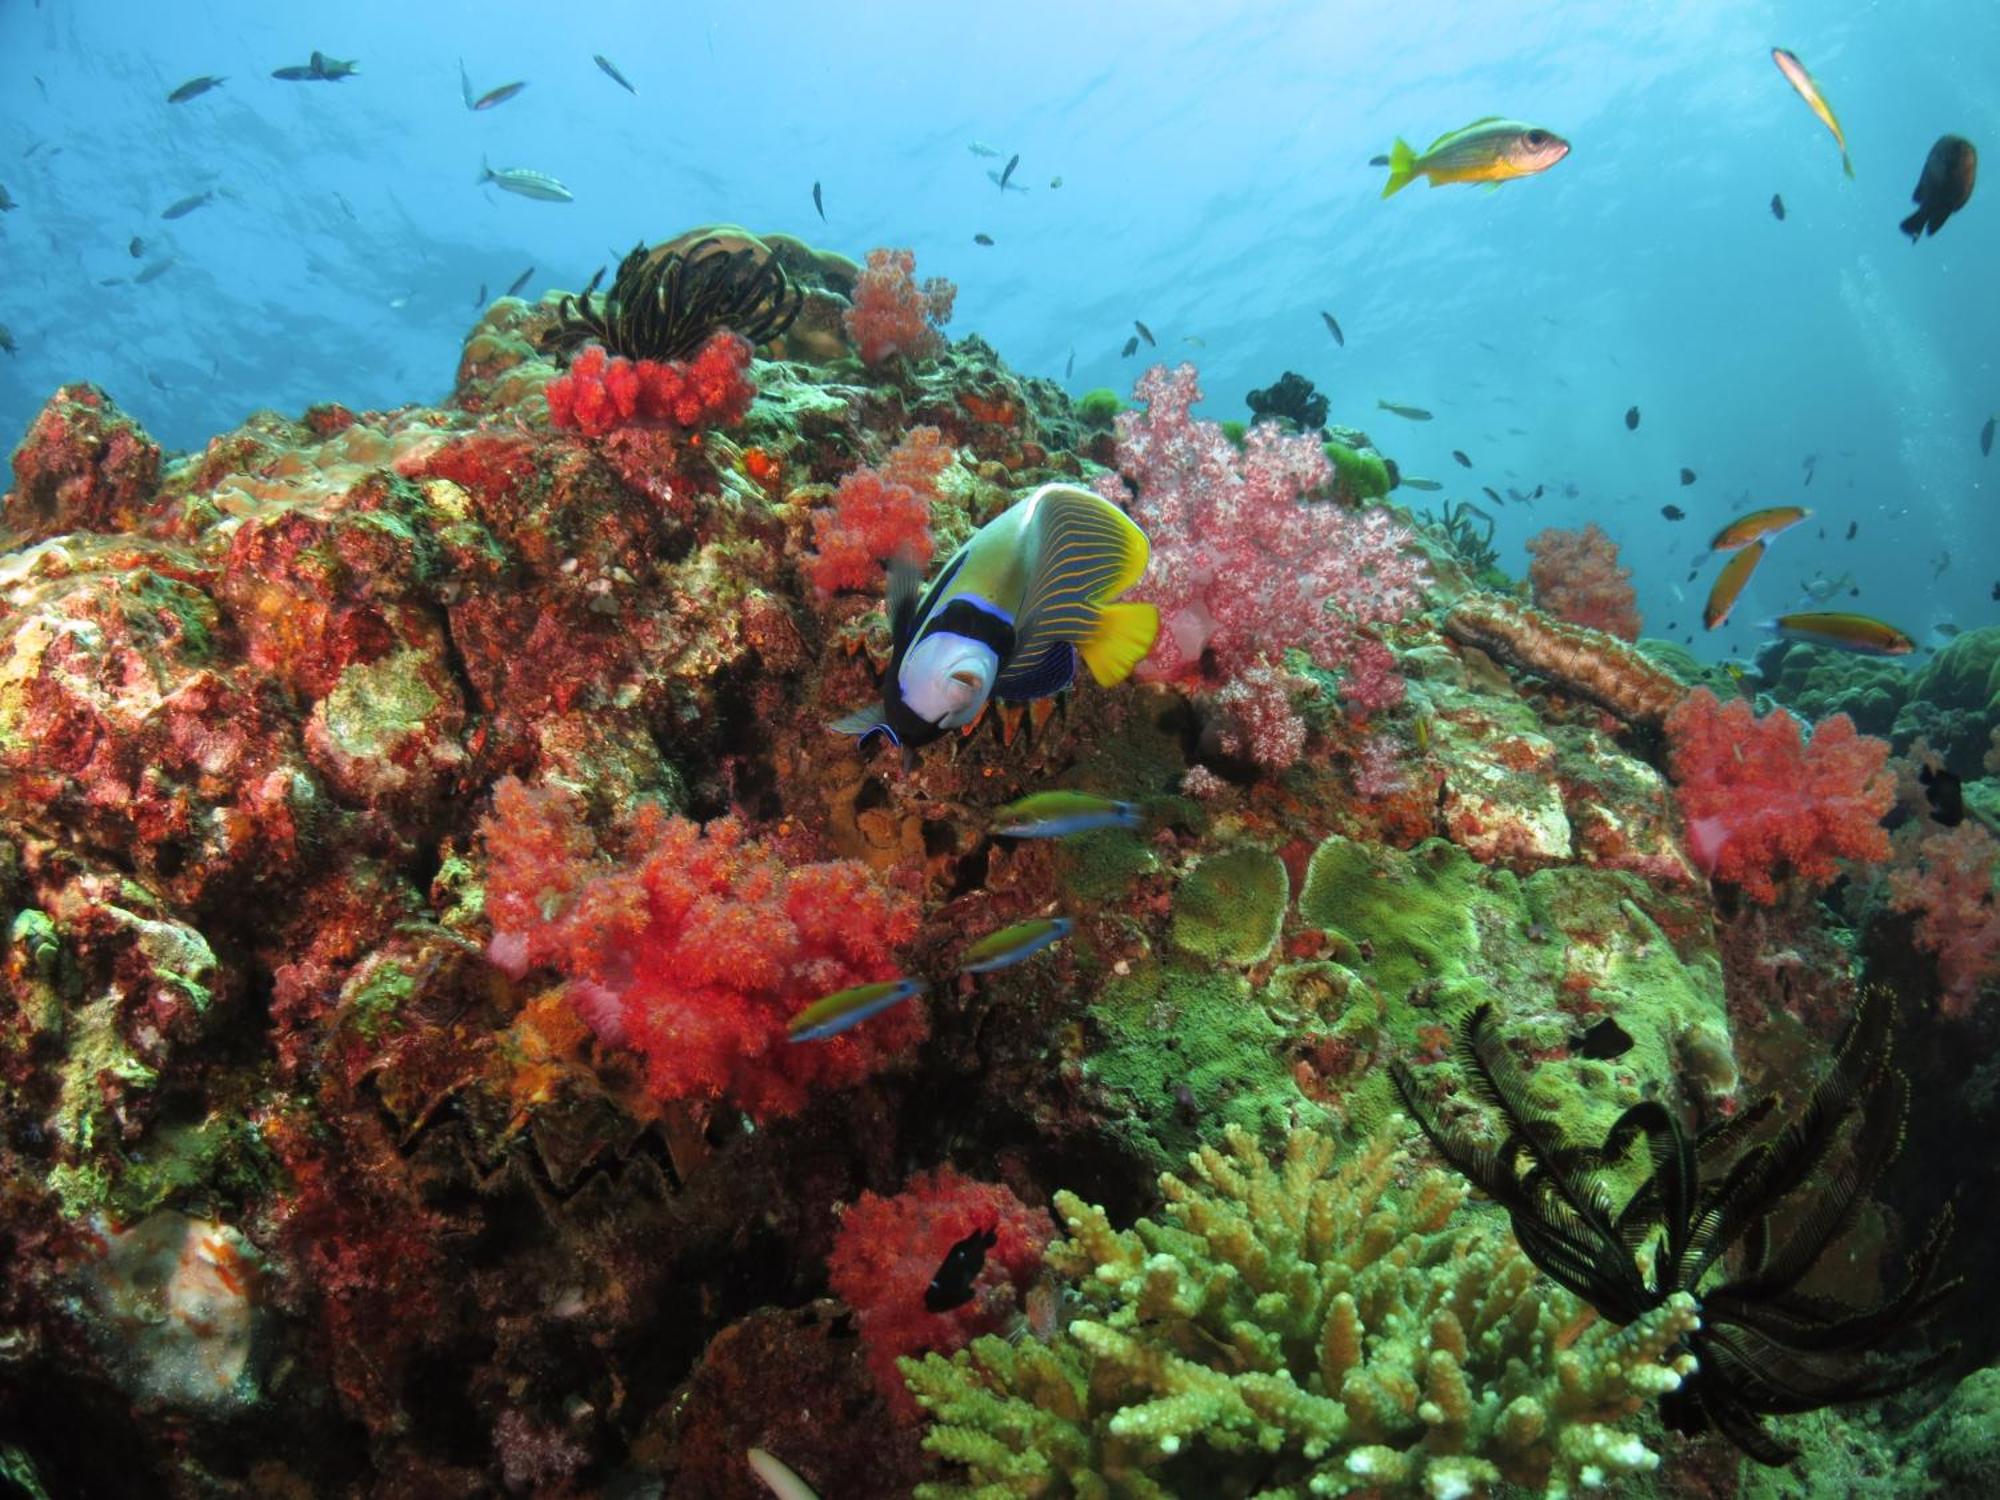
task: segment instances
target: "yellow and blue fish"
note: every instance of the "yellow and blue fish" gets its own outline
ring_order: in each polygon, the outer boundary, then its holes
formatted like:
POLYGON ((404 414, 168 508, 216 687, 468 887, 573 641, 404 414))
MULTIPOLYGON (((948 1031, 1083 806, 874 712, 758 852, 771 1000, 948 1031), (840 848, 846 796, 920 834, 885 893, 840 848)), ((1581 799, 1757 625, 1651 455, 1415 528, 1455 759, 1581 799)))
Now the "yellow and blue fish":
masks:
POLYGON ((1386 158, 1377 159, 1391 171, 1381 197, 1390 197, 1419 176, 1427 177, 1432 187, 1455 183, 1498 183, 1546 171, 1570 153, 1570 143, 1549 130, 1522 122, 1489 116, 1439 137, 1419 155, 1399 136, 1386 158))
POLYGON ((821 1040, 828 1038, 923 992, 926 987, 921 980, 899 978, 855 986, 833 993, 803 1009, 788 1022, 788 1038, 793 1043, 821 1040))
POLYGON ((1062 837, 1105 828, 1138 828, 1142 818, 1137 804, 1070 790, 1055 790, 1030 794, 1004 806, 994 815, 993 832, 999 836, 1021 839, 1062 837))
POLYGON ((1072 934, 1075 922, 1065 917, 1045 917, 1032 919, 1003 928, 969 945, 962 956, 960 967, 964 973, 986 973, 1012 966, 1072 934))
POLYGON ((1146 534, 1109 500, 1071 484, 1044 485, 978 530, 958 549, 922 596, 915 570, 901 563, 890 569, 889 602, 893 651, 881 702, 837 720, 829 727, 867 741, 878 733, 909 752, 975 720, 991 698, 1014 705, 1055 695, 1071 686, 1080 660, 1103 687, 1123 681, 1151 649, 1159 624, 1155 605, 1114 600, 1141 579, 1151 555, 1146 534))

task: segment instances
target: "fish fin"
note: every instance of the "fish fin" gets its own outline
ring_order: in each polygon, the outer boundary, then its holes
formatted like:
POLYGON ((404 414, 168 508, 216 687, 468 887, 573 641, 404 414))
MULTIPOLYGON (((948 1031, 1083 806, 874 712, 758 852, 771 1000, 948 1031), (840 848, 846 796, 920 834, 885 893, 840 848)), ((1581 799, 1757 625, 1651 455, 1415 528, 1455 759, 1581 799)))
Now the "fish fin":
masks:
POLYGON ((475 185, 482 185, 494 179, 494 175, 487 157, 482 153, 480 174, 475 180, 475 185))
POLYGON ((887 722, 884 710, 879 703, 846 715, 829 723, 827 727, 830 732, 856 736, 865 746, 872 735, 879 733, 885 736, 893 743, 900 743, 887 722))
POLYGON ((1108 687, 1124 680, 1149 653, 1158 633, 1159 617, 1157 607, 1150 603, 1126 603, 1106 606, 1100 616, 1097 632, 1078 649, 1099 685, 1108 687))
POLYGON ((1846 177, 1852 181, 1855 177, 1855 173, 1848 153, 1843 149, 1842 154, 1842 165, 1846 177))
POLYGON ((892 641, 899 648, 908 641, 914 629, 921 594, 922 570, 907 551, 899 551, 890 561, 888 569, 887 607, 891 625, 892 641))
POLYGON ((1120 681, 1150 646, 1153 634, 1147 633, 1141 651, 1109 678, 1090 657, 1111 601, 1141 579, 1151 554, 1146 534, 1109 500, 1073 485, 1046 484, 1020 504, 1034 509, 1023 518, 1022 559, 1028 564, 1026 589, 1016 617, 1017 636, 1008 661, 1039 665, 1055 642, 1070 642, 1079 647, 1101 683, 1120 681))
POLYGON ((1899 223, 1900 231, 1909 236, 1913 245, 1919 242, 1924 232, 1924 222, 1927 210, 1920 206, 1915 212, 1899 223))
POLYGON ((1389 177, 1381 195, 1385 199, 1393 195, 1407 185, 1414 177, 1417 158, 1415 153, 1405 140, 1399 137, 1394 140, 1388 157, 1389 177))
POLYGON ((1068 688, 1074 680, 1077 662, 1077 647, 1068 641, 1057 641, 1037 659, 1019 661, 996 679, 992 695, 1008 703, 1019 703, 1052 697, 1068 688))

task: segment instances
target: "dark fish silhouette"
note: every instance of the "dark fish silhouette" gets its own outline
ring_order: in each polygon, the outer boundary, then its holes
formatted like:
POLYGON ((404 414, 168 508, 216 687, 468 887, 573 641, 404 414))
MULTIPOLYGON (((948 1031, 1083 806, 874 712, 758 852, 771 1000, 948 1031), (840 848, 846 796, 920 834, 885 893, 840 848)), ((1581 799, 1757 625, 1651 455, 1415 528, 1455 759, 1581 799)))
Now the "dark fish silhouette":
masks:
POLYGON ((133 236, 128 245, 128 253, 133 259, 142 258, 146 247, 141 237, 133 236))
POLYGON ((1668 521, 1679 521, 1685 518, 1685 512, 1678 506, 1671 504, 1661 506, 1661 513, 1668 521))
POLYGON ((1683 467, 1679 470, 1680 483, 1683 487, 1690 486, 1696 482, 1697 475, 1691 468, 1683 467))
POLYGON ((1064 371, 1065 382, 1072 376, 1075 356, 1073 347, 1069 352, 1064 371))
POLYGON ((976 245, 987 246, 991 246, 995 244, 994 239, 989 235, 982 232, 976 233, 973 237, 973 241, 976 245))
POLYGON ((1607 1015, 1587 1029, 1573 1049, 1577 1056, 1594 1060, 1608 1060, 1623 1056, 1634 1044, 1634 1038, 1612 1018, 1607 1015))
POLYGON ((495 107, 513 98, 528 86, 525 81, 517 81, 493 89, 478 98, 472 105, 473 110, 482 111, 495 107))
POLYGON ((1008 185, 1010 179, 1020 160, 1020 155, 1017 153, 1011 157, 999 176, 998 185, 1004 191, 1008 185))
POLYGON ((213 190, 208 190, 199 194, 190 196, 177 201, 162 212, 161 218, 165 220, 177 220, 199 209, 213 200, 213 190))
POLYGON ((820 182, 816 180, 812 188, 812 198, 817 212, 823 223, 826 221, 823 205, 822 186, 820 182))
POLYGON ((637 89, 630 83, 613 63, 602 54, 593 55, 593 61, 611 80, 636 97, 637 89))
POLYGON ((1781 195, 1774 193, 1770 201, 1770 210, 1776 220, 1783 222, 1786 217, 1786 210, 1781 195))
POLYGON ((987 1252, 997 1244, 997 1225, 975 1230, 951 1246, 926 1289, 924 1299, 925 1308, 934 1313, 946 1312, 963 1305, 971 1299, 976 1282, 984 1266, 987 1252))
POLYGON ((526 286, 534 274, 536 268, 532 265, 516 277, 509 287, 504 295, 511 297, 517 296, 526 286))
POLYGON ((1492 486, 1483 486, 1482 490, 1496 505, 1505 503, 1500 494, 1492 486))
POLYGON ((481 283, 476 294, 474 305, 475 309, 484 307, 488 300, 486 283, 481 283))
POLYGON ((1624 423, 1628 430, 1636 430, 1640 422, 1640 412, 1638 406, 1630 406, 1624 416, 1624 423))
POLYGON ((1990 416, 1981 428, 1979 443, 1982 456, 1990 456, 1994 440, 1996 421, 1995 417, 1990 416))
POLYGON ((1139 337, 1135 334, 1126 341, 1121 351, 1121 357, 1129 358, 1136 352, 1139 345, 1139 337))
POLYGON ((1956 211, 1964 207, 1973 193, 1977 169, 1977 152, 1972 143, 1957 135, 1942 135, 1931 148, 1911 199, 1919 207, 1898 226, 1915 243, 1925 235, 1934 235, 1956 211))
POLYGON ((1469 469, 1473 466, 1472 461, 1462 450, 1452 450, 1451 457, 1462 466, 1469 469))
POLYGON ((272 77, 284 81, 319 81, 338 82, 358 73, 358 60, 344 60, 330 57, 316 50, 310 54, 309 64, 287 66, 273 70, 272 77))
POLYGON ((1322 310, 1320 315, 1338 347, 1344 347, 1344 336, 1338 322, 1330 312, 1322 310))
POLYGON ((1142 336, 1149 347, 1157 347, 1157 341, 1148 327, 1142 322, 1135 318, 1134 326, 1138 333, 1142 336))
POLYGON ((1849 541, 1854 540, 1858 532, 1858 522, 1851 520, 1846 530, 1844 539, 1849 541))
POLYGON ((221 85, 225 80, 224 76, 201 75, 186 81, 171 92, 166 98, 169 103, 176 104, 189 101, 221 85))
POLYGON ((1962 823, 1965 815, 1961 777, 1947 769, 1940 768, 1934 772, 1927 764, 1919 770, 1919 778, 1930 806, 1932 818, 1944 827, 1955 827, 1962 823))

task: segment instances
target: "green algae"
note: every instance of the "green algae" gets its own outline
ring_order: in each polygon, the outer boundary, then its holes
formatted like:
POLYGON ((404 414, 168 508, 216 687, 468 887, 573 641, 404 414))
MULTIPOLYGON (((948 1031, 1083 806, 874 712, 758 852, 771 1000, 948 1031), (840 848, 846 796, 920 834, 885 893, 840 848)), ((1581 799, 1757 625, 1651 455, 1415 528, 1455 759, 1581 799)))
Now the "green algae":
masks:
POLYGON ((1354 504, 1385 498, 1391 488, 1389 468, 1382 456, 1372 450, 1354 448, 1337 441, 1324 443, 1324 450, 1335 471, 1337 491, 1344 502, 1354 504))
POLYGON ((1087 1012, 1104 1039, 1085 1065, 1086 1076, 1126 1102, 1111 1125, 1112 1133, 1160 1169, 1183 1164, 1189 1151, 1216 1139, 1232 1123, 1268 1140, 1295 1122, 1324 1123, 1325 1113, 1299 1093, 1286 1057, 1287 1033, 1257 1000, 1251 986, 1239 975, 1173 966, 1150 966, 1110 981, 1087 1012))
POLYGON ((378 955, 350 984, 343 998, 346 1015, 358 1033, 371 1042, 379 1039, 385 1028, 401 1029, 400 1012, 418 990, 418 980, 400 962, 378 955))
POLYGON ((1137 881, 1157 872, 1160 861, 1151 848, 1128 830, 1108 829, 1078 835, 1064 840, 1058 855, 1063 886, 1071 898, 1090 903, 1108 902, 1122 896, 1137 881))
POLYGON ((1235 447, 1240 450, 1244 447, 1248 429, 1244 422, 1233 419, 1224 419, 1218 424, 1225 438, 1235 447))
POLYGON ((1290 898, 1289 878, 1282 861, 1268 851, 1242 847, 1203 859, 1182 879, 1174 894, 1172 937, 1175 946, 1192 957, 1233 964, 1255 964, 1268 957, 1277 939, 1290 898))
POLYGON ((1108 430, 1116 416, 1127 408, 1115 391, 1100 387, 1088 391, 1075 399, 1074 408, 1077 417, 1086 427, 1108 430))
POLYGON ((373 662, 355 664, 344 671, 322 703, 321 711, 330 740, 344 754, 359 759, 386 755, 404 737, 422 732, 441 701, 421 670, 426 658, 417 651, 400 651, 373 662))
MULTIPOLYGON (((1481 864, 1442 839, 1404 851, 1334 836, 1315 849, 1298 903, 1300 922, 1328 933, 1329 948, 1376 997, 1383 1034, 1404 1048, 1421 1048, 1425 1028, 1445 1028, 1476 1004, 1494 1003, 1510 1041, 1542 1056, 1530 1076, 1530 1097, 1577 1137, 1600 1137, 1617 1112, 1680 1077, 1703 1095, 1724 1095, 1736 1085, 1720 972, 1711 926, 1696 897, 1665 892, 1628 873, 1581 866, 1557 866, 1526 877, 1481 864), (1633 1044, 1609 1069, 1567 1051, 1591 1018, 1612 1015, 1633 1044)), ((1365 1114, 1387 1103, 1379 1079, 1361 1086, 1356 1109, 1365 1114)))

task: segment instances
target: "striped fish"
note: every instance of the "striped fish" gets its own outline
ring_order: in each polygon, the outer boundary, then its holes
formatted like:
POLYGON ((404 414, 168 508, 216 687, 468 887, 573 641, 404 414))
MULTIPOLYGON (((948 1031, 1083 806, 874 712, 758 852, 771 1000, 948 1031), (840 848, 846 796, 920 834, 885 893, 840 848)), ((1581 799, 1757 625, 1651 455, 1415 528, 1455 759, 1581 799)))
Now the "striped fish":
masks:
POLYGON ((900 978, 856 986, 836 992, 804 1008, 790 1020, 787 1027, 789 1040, 794 1043, 822 1040, 835 1035, 922 992, 926 987, 922 981, 900 978))
POLYGON ((476 181, 480 184, 491 183, 502 190, 539 201, 567 203, 573 201, 573 194, 559 181, 550 175, 524 167, 494 169, 483 157, 481 172, 476 181))
POLYGON ((960 967, 964 973, 986 973, 1012 966, 1071 934, 1075 926, 1071 919, 1060 917, 1033 919, 1008 926, 970 944, 962 956, 960 967))
POLYGON ((975 720, 991 698, 1014 705, 1052 696, 1070 687, 1080 659, 1101 686, 1123 681, 1151 649, 1159 624, 1153 604, 1112 602, 1141 579, 1149 559, 1149 543, 1143 532, 1109 500, 1070 484, 1044 485, 972 534, 920 598, 914 568, 892 564, 888 600, 894 647, 881 702, 835 721, 830 728, 868 740, 878 733, 909 752, 975 720))

